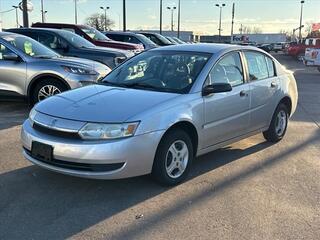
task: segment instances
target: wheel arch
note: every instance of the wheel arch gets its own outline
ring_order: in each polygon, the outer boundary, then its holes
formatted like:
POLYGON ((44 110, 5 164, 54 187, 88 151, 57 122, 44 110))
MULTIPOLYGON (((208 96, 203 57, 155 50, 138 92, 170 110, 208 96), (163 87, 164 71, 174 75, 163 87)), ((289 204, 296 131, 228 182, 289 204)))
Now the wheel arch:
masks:
POLYGON ((30 82, 27 89, 27 96, 30 102, 31 93, 32 91, 39 82, 48 78, 54 79, 65 85, 68 90, 70 90, 70 87, 66 80, 61 77, 54 74, 46 73, 45 74, 41 74, 33 78, 30 82))
POLYGON ((186 132, 190 137, 194 150, 194 156, 198 155, 197 154, 199 139, 198 132, 196 128, 192 122, 186 120, 182 120, 171 125, 165 132, 161 138, 160 142, 169 132, 170 132, 177 129, 180 129, 186 132))
POLYGON ((292 111, 292 101, 290 97, 288 96, 283 97, 279 102, 278 105, 280 104, 284 104, 287 108, 289 112, 288 111, 289 116, 291 115, 292 111))

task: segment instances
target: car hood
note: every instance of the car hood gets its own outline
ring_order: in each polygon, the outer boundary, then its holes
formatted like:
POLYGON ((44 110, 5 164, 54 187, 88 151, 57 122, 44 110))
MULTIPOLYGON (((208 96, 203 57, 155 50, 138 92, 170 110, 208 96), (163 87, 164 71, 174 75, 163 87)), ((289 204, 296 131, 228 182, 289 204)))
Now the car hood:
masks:
POLYGON ((103 47, 98 47, 98 46, 96 47, 89 47, 83 48, 80 50, 85 50, 89 52, 96 53, 102 53, 100 54, 107 53, 112 53, 118 55, 122 55, 126 56, 128 52, 129 51, 119 49, 103 47))
POLYGON ((42 59, 41 60, 41 61, 45 61, 44 60, 51 63, 57 63, 55 64, 65 65, 69 66, 70 65, 74 66, 83 67, 95 68, 104 66, 103 64, 87 59, 78 58, 72 57, 58 57, 60 58, 42 59))
POLYGON ((138 44, 128 43, 118 41, 110 40, 95 40, 96 43, 106 44, 106 46, 112 46, 110 45, 114 46, 123 47, 123 49, 132 50, 144 48, 142 47, 138 44))
POLYGON ((88 122, 111 123, 120 123, 157 105, 174 98, 180 96, 179 94, 160 92, 123 88, 112 87, 101 85, 93 85, 86 87, 80 88, 51 97, 43 101, 36 105, 35 109, 41 113, 60 118, 88 122))

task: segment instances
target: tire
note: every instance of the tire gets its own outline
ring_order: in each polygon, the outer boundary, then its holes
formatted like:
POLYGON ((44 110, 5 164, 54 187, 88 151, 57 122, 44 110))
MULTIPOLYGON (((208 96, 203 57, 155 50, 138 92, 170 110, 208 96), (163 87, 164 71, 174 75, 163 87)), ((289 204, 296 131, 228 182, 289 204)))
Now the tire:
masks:
POLYGON ((34 105, 40 101, 44 100, 46 98, 51 96, 65 91, 68 90, 68 87, 64 84, 60 82, 60 81, 53 78, 50 78, 43 80, 38 83, 37 84, 30 94, 31 103, 34 105), (44 95, 46 91, 48 91, 48 95, 46 96, 44 96, 44 95), (41 90, 42 94, 40 92, 41 90))
POLYGON ((288 109, 287 108, 284 104, 280 103, 274 113, 268 130, 262 133, 264 137, 267 141, 275 143, 281 140, 284 136, 286 132, 288 123, 289 115, 288 109))
POLYGON ((320 73, 320 67, 317 68, 320 73))
POLYGON ((189 135, 185 132, 181 130, 177 129, 169 132, 164 136, 160 143, 158 147, 154 161, 151 175, 157 182, 163 185, 170 186, 176 185, 183 181, 187 176, 190 170, 194 156, 194 151, 193 147, 192 142, 189 135), (173 154, 173 150, 175 150, 176 154, 173 154), (171 167, 172 171, 169 169, 171 167))

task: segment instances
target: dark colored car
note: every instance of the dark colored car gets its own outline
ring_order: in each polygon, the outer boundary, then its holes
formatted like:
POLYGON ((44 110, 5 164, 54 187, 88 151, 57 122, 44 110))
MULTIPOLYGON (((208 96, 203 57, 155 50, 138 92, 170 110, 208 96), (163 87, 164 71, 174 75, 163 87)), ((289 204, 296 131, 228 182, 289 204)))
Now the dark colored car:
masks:
POLYGON ((53 29, 31 28, 21 28, 17 29, 10 29, 6 31, 10 32, 17 33, 30 37, 48 47, 58 53, 64 56, 83 58, 93 60, 104 64, 111 68, 111 69, 117 66, 117 65, 133 55, 133 54, 126 51, 108 48, 98 47, 81 37, 71 32, 63 30, 53 29))
POLYGON ((145 36, 141 34, 137 34, 132 32, 125 32, 115 31, 112 31, 108 32, 104 32, 104 33, 107 37, 116 41, 131 43, 144 45, 143 46, 145 50, 150 49, 157 47, 157 45, 148 38, 145 36))
POLYGON ((273 48, 271 44, 260 44, 262 45, 258 45, 257 47, 267 52, 269 52, 273 50, 273 48))
POLYGON ((139 34, 141 34, 145 36, 151 40, 151 41, 160 46, 162 46, 175 45, 172 43, 167 39, 163 36, 157 33, 143 32, 139 32, 139 34))
POLYGON ((84 25, 69 24, 61 23, 36 23, 32 25, 32 27, 43 28, 52 28, 66 30, 73 32, 89 41, 95 45, 103 47, 106 47, 119 49, 132 51, 136 53, 143 51, 143 47, 141 45, 135 44, 126 43, 114 41, 107 37, 102 33, 94 28, 84 25))
POLYGON ((172 37, 177 43, 182 44, 186 44, 186 42, 185 42, 180 39, 176 37, 172 37))
POLYGON ((175 45, 179 44, 176 40, 171 37, 167 36, 166 37, 171 43, 175 45))

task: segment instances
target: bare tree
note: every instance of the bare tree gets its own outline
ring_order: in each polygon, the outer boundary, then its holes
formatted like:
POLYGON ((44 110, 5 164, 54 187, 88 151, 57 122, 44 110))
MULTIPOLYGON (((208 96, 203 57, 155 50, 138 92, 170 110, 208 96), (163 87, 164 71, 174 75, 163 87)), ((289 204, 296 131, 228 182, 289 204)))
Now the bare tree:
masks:
POLYGON ((86 24, 97 29, 97 30, 102 31, 105 29, 109 29, 110 30, 113 25, 114 27, 114 21, 112 20, 107 16, 106 15, 106 19, 104 14, 94 13, 96 14, 93 14, 86 19, 86 24))
POLYGON ((259 27, 255 27, 257 26, 253 27, 252 32, 252 33, 257 34, 261 34, 262 33, 262 29, 259 27))
POLYGON ((243 26, 242 29, 242 33, 245 34, 251 34, 252 32, 252 31, 251 27, 245 26, 243 26))

